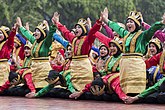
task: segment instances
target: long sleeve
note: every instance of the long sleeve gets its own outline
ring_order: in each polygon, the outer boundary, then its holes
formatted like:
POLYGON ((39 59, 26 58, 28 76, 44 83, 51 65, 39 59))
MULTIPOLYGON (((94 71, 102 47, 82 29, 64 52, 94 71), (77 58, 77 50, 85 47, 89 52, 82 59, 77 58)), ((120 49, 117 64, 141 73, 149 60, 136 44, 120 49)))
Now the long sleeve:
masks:
POLYGON ((7 42, 8 48, 9 49, 13 49, 14 45, 14 37, 16 34, 16 30, 14 29, 10 32, 9 37, 7 42))
POLYGON ((23 35, 33 44, 35 41, 36 40, 34 36, 27 30, 23 27, 20 27, 20 30, 23 35))
POLYGON ((25 75, 24 78, 26 82, 26 84, 31 91, 32 92, 36 92, 35 87, 32 80, 32 75, 33 74, 29 73, 25 75))
POLYGON ((52 42, 53 33, 56 31, 56 28, 53 24, 51 27, 50 25, 50 28, 49 32, 44 41, 47 47, 49 48, 51 46, 52 42))
POLYGON ((52 85, 48 85, 43 88, 35 94, 35 97, 40 97, 47 93, 52 89, 54 88, 54 84, 50 84, 52 85))
POLYGON ((145 90, 137 96, 140 98, 144 98, 152 93, 153 93, 158 90, 160 86, 165 79, 164 77, 163 79, 162 79, 158 82, 156 83, 152 86, 145 90))
POLYGON ((68 90, 72 93, 76 91, 71 81, 71 76, 69 72, 65 78, 66 79, 66 83, 68 90))
POLYGON ((112 29, 123 38, 124 37, 128 34, 128 31, 121 27, 115 22, 109 20, 108 22, 108 26, 112 29))
POLYGON ((87 84, 86 83, 84 90, 83 88, 82 92, 90 92, 91 83, 87 84))
MULTIPOLYGON (((154 34, 154 37, 158 38, 161 42, 164 42, 165 40, 165 32, 164 34, 161 30, 157 30, 154 34)), ((146 30, 150 28, 151 26, 148 24, 144 22, 143 21, 142 25, 146 30)))
POLYGON ((154 37, 158 38, 161 42, 164 42, 165 40, 165 33, 160 30, 159 30, 155 32, 154 37))
POLYGON ((150 28, 151 26, 148 24, 144 22, 142 22, 142 25, 146 30, 150 28))
POLYGON ((68 41, 64 39, 56 33, 54 33, 53 36, 54 39, 63 45, 64 48, 66 48, 69 43, 68 41))
POLYGON ((162 52, 158 54, 146 60, 145 59, 146 69, 147 69, 151 67, 152 66, 157 66, 159 64, 160 56, 161 56, 162 52))
POLYGON ((20 34, 16 34, 16 36, 21 42, 21 43, 25 45, 26 43, 26 39, 23 38, 20 34))
POLYGON ((62 65, 60 66, 52 64, 51 65, 52 69, 57 71, 60 72, 63 70, 63 66, 62 65))
POLYGON ((72 43, 73 38, 74 40, 75 35, 72 34, 65 26, 60 23, 56 23, 56 25, 58 29, 59 31, 60 29, 60 31, 65 38, 71 43, 72 43))
POLYGON ((110 38, 114 39, 114 35, 112 29, 107 25, 102 26, 104 27, 109 38, 110 38))
POLYGON ((144 41, 148 43, 149 41, 157 30, 161 28, 164 24, 161 23, 161 22, 157 22, 153 24, 149 29, 144 31, 142 34, 143 41, 142 39, 143 42, 141 43, 145 42, 144 41))
POLYGON ((8 81, 6 81, 5 84, 4 83, 1 87, 0 85, 0 91, 3 91, 9 88, 10 86, 10 82, 8 81))

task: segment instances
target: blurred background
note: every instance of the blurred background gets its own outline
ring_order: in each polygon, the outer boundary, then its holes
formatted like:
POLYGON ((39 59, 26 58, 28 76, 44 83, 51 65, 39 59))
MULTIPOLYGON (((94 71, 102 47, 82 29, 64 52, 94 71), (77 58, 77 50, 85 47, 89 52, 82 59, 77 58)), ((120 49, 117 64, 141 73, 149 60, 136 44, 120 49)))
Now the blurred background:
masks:
POLYGON ((78 19, 82 17, 85 18, 90 17, 92 21, 92 24, 98 19, 101 11, 106 7, 108 7, 109 13, 109 17, 111 20, 120 22, 125 23, 126 18, 128 15, 130 11, 135 10, 140 11, 143 15, 145 23, 146 22, 150 24, 154 23, 155 21, 159 21, 165 11, 165 0, 0 0, 0 25, 5 25, 11 27, 15 22, 17 16, 21 17, 24 25, 25 25, 25 22, 29 22, 30 28, 30 30, 33 30, 38 23, 45 19, 46 20, 50 23, 51 23, 51 18, 54 12, 57 11, 60 13, 60 22, 65 25, 70 29, 71 29, 78 20, 78 19))

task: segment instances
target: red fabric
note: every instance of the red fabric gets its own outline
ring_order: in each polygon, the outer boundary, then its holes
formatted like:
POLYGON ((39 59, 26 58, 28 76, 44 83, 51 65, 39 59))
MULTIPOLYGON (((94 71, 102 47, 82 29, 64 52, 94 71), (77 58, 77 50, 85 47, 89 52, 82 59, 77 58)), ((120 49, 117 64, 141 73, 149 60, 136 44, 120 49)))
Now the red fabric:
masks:
POLYGON ((57 65, 51 64, 52 69, 57 71, 60 72, 63 70, 63 66, 59 66, 57 65))
POLYGON ((163 52, 159 53, 146 60, 145 61, 146 65, 146 69, 148 69, 152 66, 157 66, 159 64, 160 60, 160 58, 162 53, 163 52))
POLYGON ((84 90, 83 88, 82 92, 90 92, 91 83, 87 84, 86 83, 84 90))
MULTIPOLYGON (((32 73, 27 73, 24 77, 23 79, 26 81, 26 84, 31 91, 32 92, 36 92, 35 87, 32 80, 32 73)), ((19 72, 20 75, 22 75, 25 70, 28 70, 26 69, 21 69, 19 72)))
POLYGON ((63 57, 64 59, 64 49, 59 49, 61 50, 58 50, 61 54, 63 57))
POLYGON ((22 61, 23 60, 25 59, 24 50, 24 44, 22 44, 19 52, 18 55, 22 61))
MULTIPOLYGON (((96 35, 95 34, 100 28, 101 27, 97 26, 99 24, 95 24, 90 30, 88 34, 83 43, 81 50, 81 55, 88 55, 89 52, 92 46, 93 41, 94 42, 96 35)), ((62 33, 65 38, 66 38, 71 44, 73 40, 76 36, 71 33, 67 28, 60 23, 56 23, 57 27, 62 33)), ((77 39, 76 44, 78 41, 77 39)), ((75 54, 76 56, 76 53, 75 54)))
POLYGON ((1 87, 0 85, 0 91, 3 91, 7 89, 11 86, 9 81, 6 81, 5 84, 4 83, 1 87))
POLYGON ((14 44, 14 36, 16 35, 16 31, 14 28, 10 33, 8 38, 0 51, 0 59, 9 59, 10 57, 10 53, 12 52, 14 44))
MULTIPOLYGON (((110 88, 112 88, 113 91, 118 95, 121 100, 122 98, 122 100, 126 98, 127 96, 122 90, 120 86, 120 81, 119 77, 117 77, 111 81, 110 88)), ((114 75, 115 74, 117 73, 112 73, 114 74, 109 74, 103 77, 103 81, 107 84, 108 83, 108 79, 114 75)))

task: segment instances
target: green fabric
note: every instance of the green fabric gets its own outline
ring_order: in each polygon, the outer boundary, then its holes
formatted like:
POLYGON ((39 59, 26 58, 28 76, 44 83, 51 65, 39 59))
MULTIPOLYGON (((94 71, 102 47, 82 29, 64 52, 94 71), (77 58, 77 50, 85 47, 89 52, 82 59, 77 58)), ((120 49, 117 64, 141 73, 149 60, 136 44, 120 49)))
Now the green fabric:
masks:
POLYGON ((35 94, 35 97, 40 97, 47 93, 52 89, 54 88, 54 84, 51 84, 50 86, 50 84, 46 86, 39 91, 35 94))
MULTIPOLYGON (((76 91, 73 85, 72 85, 70 72, 69 72, 64 76, 63 77, 65 78, 67 87, 69 91, 73 93, 74 92, 76 91)), ((35 94, 35 97, 40 97, 47 93, 52 89, 53 89, 55 85, 53 84, 50 85, 50 84, 46 86, 39 91, 35 94)), ((65 71, 63 71, 59 73, 61 74, 62 76, 64 72, 65 71)))
POLYGON ((26 67, 30 66, 28 65, 32 58, 33 57, 28 57, 27 56, 26 61, 24 61, 23 69, 25 67, 26 67))
POLYGON ((72 72, 69 71, 65 76, 63 75, 64 71, 60 72, 60 75, 61 73, 61 76, 62 74, 65 79, 67 87, 68 90, 73 93, 74 92, 76 91, 71 81, 71 77, 72 78, 70 74, 72 72))
MULTIPOLYGON (((119 55, 116 59, 113 55, 112 57, 108 64, 108 68, 107 72, 103 70, 104 71, 100 71, 101 75, 104 76, 108 74, 110 72, 112 72, 112 69, 114 65, 116 62, 117 60, 118 62, 119 57, 120 59, 122 55, 119 55)), ((116 69, 116 71, 119 71, 120 70, 119 65, 116 69)))
MULTIPOLYGON (((39 51, 39 57, 48 57, 48 54, 50 50, 49 49, 52 43, 52 38, 53 34, 56 30, 56 28, 54 25, 50 27, 50 30, 48 34, 44 40, 42 45, 41 46, 40 50, 39 51)), ((23 35, 33 44, 35 41, 35 37, 31 34, 30 33, 30 32, 23 27, 20 27, 20 30, 23 35)), ((36 50, 37 45, 36 47, 35 45, 34 50, 36 50)), ((36 52, 32 52, 34 57, 35 57, 34 53, 36 52)), ((35 44, 38 45, 38 43, 35 44)))
MULTIPOLYGON (((135 53, 140 53, 144 54, 146 50, 146 47, 148 43, 156 31, 161 28, 164 24, 161 23, 161 22, 157 22, 151 26, 148 30, 146 30, 140 34, 138 38, 137 39, 135 50, 135 53)), ((110 28, 111 28, 116 32, 123 38, 129 33, 129 32, 121 27, 116 23, 112 21, 108 21, 108 24, 110 28)), ((134 33, 132 34, 128 35, 130 36, 126 39, 125 50, 126 48, 125 52, 128 53, 129 53, 130 49, 130 42, 133 37, 133 34, 136 34, 134 33)))
MULTIPOLYGON (((112 69, 114 65, 118 60, 119 58, 120 60, 121 56, 120 54, 116 59, 113 55, 111 60, 108 64, 108 72, 112 72, 112 69)), ((116 69, 116 71, 117 71, 121 70, 119 68, 119 65, 116 69)))
POLYGON ((145 90, 137 96, 140 98, 144 98, 152 93, 156 92, 159 88, 160 86, 163 82, 164 80, 165 82, 165 77, 163 78, 152 86, 145 90))

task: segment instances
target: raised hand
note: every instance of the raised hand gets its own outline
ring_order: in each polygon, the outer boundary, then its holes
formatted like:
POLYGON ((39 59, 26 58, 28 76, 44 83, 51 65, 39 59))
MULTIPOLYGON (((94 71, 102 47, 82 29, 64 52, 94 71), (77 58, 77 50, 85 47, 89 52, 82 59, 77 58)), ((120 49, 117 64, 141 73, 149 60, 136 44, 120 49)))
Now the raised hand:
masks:
POLYGON ((100 20, 101 20, 107 23, 108 21, 108 11, 107 6, 102 13, 101 11, 100 20))
POLYGON ((22 22, 20 17, 17 17, 16 21, 19 27, 22 27, 22 22))
POLYGON ((92 26, 91 20, 88 16, 87 21, 87 25, 89 26, 89 30, 92 26))
POLYGON ((43 20, 43 24, 45 24, 47 28, 48 31, 49 29, 49 25, 47 21, 45 20, 43 20))
POLYGON ((54 24, 55 24, 59 22, 59 20, 60 14, 57 12, 55 12, 52 18, 53 25, 54 24))

